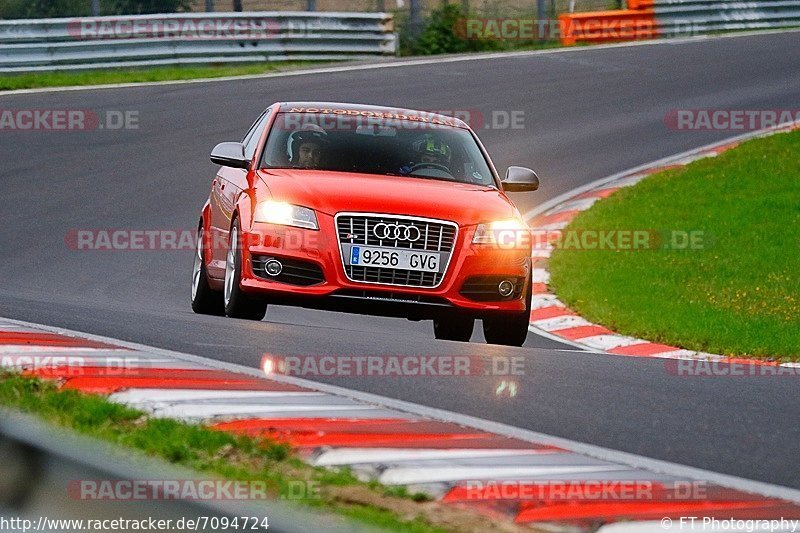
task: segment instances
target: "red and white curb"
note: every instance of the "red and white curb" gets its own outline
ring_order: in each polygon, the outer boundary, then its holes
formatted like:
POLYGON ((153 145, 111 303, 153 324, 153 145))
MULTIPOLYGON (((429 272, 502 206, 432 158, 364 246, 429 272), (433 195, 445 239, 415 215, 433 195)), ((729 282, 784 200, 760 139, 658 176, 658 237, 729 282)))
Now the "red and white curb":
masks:
POLYGON ((156 416, 203 423, 215 429, 288 442, 309 464, 328 467, 349 466, 359 477, 426 492, 447 505, 465 506, 497 519, 512 520, 518 524, 582 530, 621 521, 643 521, 685 516, 752 519, 800 517, 800 491, 746 480, 590 446, 471 417, 283 375, 266 375, 258 370, 171 351, 39 325, 0 318, 0 365, 32 376, 55 381, 59 387, 107 396, 111 400, 140 409, 156 416), (646 497, 622 497, 607 487, 627 483, 648 486, 646 497), (676 500, 674 487, 702 484, 702 496, 676 500))
POLYGON ((798 367, 797 363, 775 363, 750 359, 737 359, 717 354, 684 349, 619 334, 583 318, 561 301, 549 290, 550 274, 547 266, 549 258, 554 249, 552 244, 560 237, 561 233, 578 214, 589 209, 597 202, 610 196, 620 189, 634 185, 650 175, 672 168, 682 167, 700 159, 716 156, 750 139, 798 129, 798 125, 792 123, 742 135, 648 164, 593 182, 562 195, 526 213, 526 219, 534 233, 533 254, 534 266, 533 277, 534 281, 530 329, 534 333, 585 349, 614 355, 674 359, 686 359, 711 362, 740 363, 789 367, 798 367), (536 235, 547 235, 537 240, 536 235))

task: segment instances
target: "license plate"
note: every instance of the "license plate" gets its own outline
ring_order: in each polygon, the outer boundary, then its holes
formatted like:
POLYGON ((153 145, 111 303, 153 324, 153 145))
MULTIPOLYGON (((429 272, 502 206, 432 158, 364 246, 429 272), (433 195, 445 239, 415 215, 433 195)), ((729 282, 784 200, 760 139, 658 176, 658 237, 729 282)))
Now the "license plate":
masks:
POLYGON ((396 249, 358 246, 352 246, 350 250, 349 265, 382 267, 427 272, 438 272, 440 265, 440 257, 438 253, 430 253, 411 250, 400 250, 396 249))

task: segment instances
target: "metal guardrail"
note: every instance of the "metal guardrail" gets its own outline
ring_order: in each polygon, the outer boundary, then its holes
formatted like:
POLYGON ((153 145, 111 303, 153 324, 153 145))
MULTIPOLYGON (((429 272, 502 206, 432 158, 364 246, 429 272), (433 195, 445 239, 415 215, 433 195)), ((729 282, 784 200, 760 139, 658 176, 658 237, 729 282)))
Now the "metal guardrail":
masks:
POLYGON ((607 42, 682 36, 689 36, 728 31, 800 27, 800 0, 753 0, 747 1, 725 0, 627 0, 628 9, 580 13, 563 14, 559 16, 562 45, 572 45, 578 42, 607 42))
MULTIPOLYGON (((664 36, 711 33, 725 31, 759 29, 773 29, 791 27, 800 27, 800 0, 755 0, 747 1, 725 0, 710 1, 698 0, 651 0, 643 4, 652 9, 660 34, 664 36)), ((628 2, 634 6, 640 3, 628 2)))
POLYGON ((207 64, 296 60, 324 60, 355 59, 396 54, 397 37, 394 33, 392 14, 382 13, 303 12, 250 12, 246 13, 209 13, 49 19, 35 19, 0 21, 0 73, 4 73, 188 64, 207 64))

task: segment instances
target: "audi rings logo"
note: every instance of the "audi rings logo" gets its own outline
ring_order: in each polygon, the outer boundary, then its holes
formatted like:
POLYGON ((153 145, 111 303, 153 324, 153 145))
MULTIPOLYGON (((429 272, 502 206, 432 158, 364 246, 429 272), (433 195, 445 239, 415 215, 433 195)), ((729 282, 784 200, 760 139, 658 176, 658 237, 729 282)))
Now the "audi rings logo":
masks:
POLYGON ((376 237, 382 240, 399 240, 411 242, 417 242, 421 237, 421 232, 416 226, 399 224, 395 223, 389 224, 382 222, 373 227, 373 232, 376 237))

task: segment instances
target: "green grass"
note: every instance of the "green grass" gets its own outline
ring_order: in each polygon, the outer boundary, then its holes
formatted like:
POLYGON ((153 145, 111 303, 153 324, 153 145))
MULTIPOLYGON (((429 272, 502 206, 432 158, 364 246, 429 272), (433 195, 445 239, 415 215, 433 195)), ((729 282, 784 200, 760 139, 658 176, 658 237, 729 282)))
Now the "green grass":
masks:
POLYGON ((214 477, 245 481, 257 480, 265 482, 268 492, 273 496, 343 515, 353 520, 393 531, 416 532, 450 530, 436 525, 435 509, 423 508, 426 497, 399 489, 360 481, 347 469, 333 470, 309 466, 296 457, 285 444, 236 435, 169 419, 149 418, 144 412, 111 402, 100 396, 84 394, 73 390, 58 390, 54 383, 0 371, 0 406, 32 414, 46 421, 78 432, 82 434, 126 447, 214 477), (305 498, 297 499, 297 481, 312 482, 319 490, 305 498))
POLYGON ((321 62, 303 61, 288 61, 224 66, 177 66, 142 68, 92 70, 77 72, 64 71, 60 72, 30 73, 0 76, 0 90, 12 90, 47 87, 71 86, 149 82, 173 80, 183 80, 261 74, 319 65, 321 62))
POLYGON ((550 260, 551 281, 559 298, 586 318, 618 332, 689 349, 729 355, 800 361, 800 162, 800 131, 750 141, 717 157, 700 160, 682 168, 662 172, 617 193, 576 217, 566 230, 656 229, 668 245, 671 230, 700 232, 704 241, 699 249, 664 248, 634 251, 557 249, 550 260))

